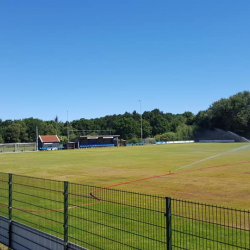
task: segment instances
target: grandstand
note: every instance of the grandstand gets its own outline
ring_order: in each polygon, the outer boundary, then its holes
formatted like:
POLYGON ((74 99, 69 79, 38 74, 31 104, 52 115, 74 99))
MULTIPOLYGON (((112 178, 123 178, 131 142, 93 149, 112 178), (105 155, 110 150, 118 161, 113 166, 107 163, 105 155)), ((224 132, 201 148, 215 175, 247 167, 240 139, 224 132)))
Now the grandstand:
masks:
POLYGON ((75 143, 75 148, 82 148, 99 147, 103 147, 118 146, 118 141, 119 135, 88 135, 90 136, 83 135, 85 136, 80 136, 75 138, 72 140, 70 141, 75 143))

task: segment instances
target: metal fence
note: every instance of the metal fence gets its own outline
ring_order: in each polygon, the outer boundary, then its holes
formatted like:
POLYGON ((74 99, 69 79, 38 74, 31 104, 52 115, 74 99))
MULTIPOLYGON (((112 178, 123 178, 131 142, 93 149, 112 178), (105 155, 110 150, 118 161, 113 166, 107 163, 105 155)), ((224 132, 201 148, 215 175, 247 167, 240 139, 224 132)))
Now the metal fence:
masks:
MULTIPOLYGON (((45 242, 46 247, 37 249, 108 249, 112 250, 141 249, 198 249, 250 249, 250 211, 239 210, 187 201, 112 189, 100 188, 93 186, 14 175, 0 173, 0 215, 8 220, 8 231, 4 233, 0 232, 0 241, 12 247, 17 245, 17 232, 12 230, 14 223, 23 224, 35 230, 54 237, 61 240, 61 246, 50 248, 50 244, 45 242)), ((23 238, 27 237, 24 233, 23 238)))
POLYGON ((0 153, 8 153, 25 152, 36 151, 37 149, 37 143, 33 142, 29 143, 6 143, 0 144, 0 153))

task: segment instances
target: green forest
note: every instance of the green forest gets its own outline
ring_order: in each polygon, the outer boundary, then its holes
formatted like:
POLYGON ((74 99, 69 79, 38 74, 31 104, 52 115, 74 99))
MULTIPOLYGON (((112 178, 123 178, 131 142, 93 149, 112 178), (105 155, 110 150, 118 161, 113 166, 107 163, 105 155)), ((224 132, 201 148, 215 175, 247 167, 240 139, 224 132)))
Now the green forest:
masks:
MULTIPOLYGON (((156 141, 185 140, 193 139, 196 133, 203 129, 208 129, 219 128, 224 130, 228 130, 250 139, 250 91, 244 91, 236 94, 228 98, 223 98, 211 104, 207 110, 199 111, 196 115, 191 112, 187 111, 181 114, 164 113, 158 109, 143 112, 142 117, 142 124, 143 138, 155 138, 156 141)), ((40 135, 48 135, 57 134, 63 144, 67 141, 67 130, 109 130, 113 134, 120 135, 120 139, 124 139, 130 142, 136 142, 140 141, 141 135, 141 115, 135 111, 131 113, 126 112, 119 115, 109 115, 104 117, 92 119, 81 119, 68 122, 61 122, 56 115, 54 120, 44 121, 40 119, 31 117, 20 120, 0 120, 0 143, 25 142, 36 142, 36 126, 40 135)), ((78 134, 73 132, 69 133, 70 139, 75 138, 78 134)))

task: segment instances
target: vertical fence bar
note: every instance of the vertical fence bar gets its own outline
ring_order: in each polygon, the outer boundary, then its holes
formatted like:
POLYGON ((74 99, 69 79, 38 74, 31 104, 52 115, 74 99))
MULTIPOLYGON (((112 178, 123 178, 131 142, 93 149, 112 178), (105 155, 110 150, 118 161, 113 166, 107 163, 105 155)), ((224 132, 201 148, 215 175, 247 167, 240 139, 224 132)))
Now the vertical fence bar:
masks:
POLYGON ((66 180, 64 183, 64 226, 63 224, 64 228, 64 250, 68 250, 68 183, 66 180))
POLYGON ((167 235, 167 250, 172 250, 172 233, 171 216, 171 197, 165 197, 166 201, 166 215, 165 213, 166 219, 166 223, 167 231, 166 229, 167 235))
POLYGON ((9 249, 11 248, 12 244, 12 175, 13 174, 9 173, 9 183, 8 181, 9 189, 9 194, 8 209, 9 221, 8 230, 8 234, 9 240, 8 245, 9 249))

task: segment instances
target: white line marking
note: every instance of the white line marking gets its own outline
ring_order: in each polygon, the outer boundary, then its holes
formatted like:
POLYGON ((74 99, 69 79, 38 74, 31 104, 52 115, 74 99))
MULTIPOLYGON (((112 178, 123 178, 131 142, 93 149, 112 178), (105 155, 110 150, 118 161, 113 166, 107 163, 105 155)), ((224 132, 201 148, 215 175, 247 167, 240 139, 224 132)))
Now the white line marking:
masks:
POLYGON ((185 165, 174 170, 173 172, 181 169, 186 168, 190 166, 194 165, 198 163, 212 159, 228 153, 234 152, 236 151, 250 147, 250 145, 244 145, 244 146, 234 149, 218 154, 210 157, 205 158, 195 162, 185 165))

